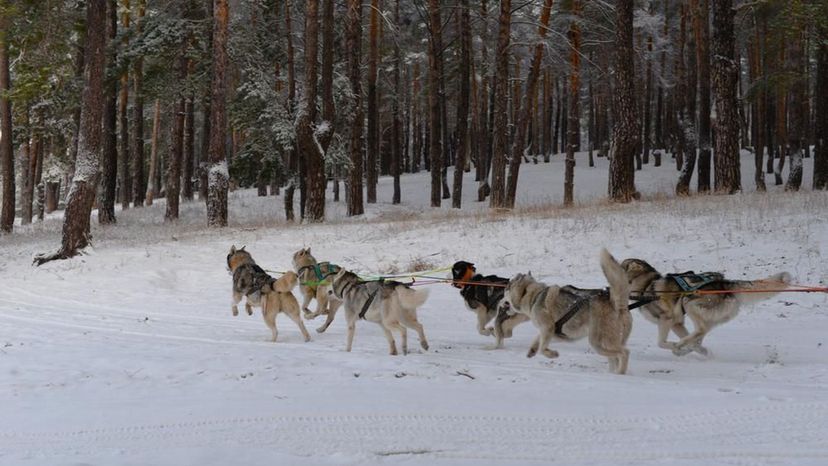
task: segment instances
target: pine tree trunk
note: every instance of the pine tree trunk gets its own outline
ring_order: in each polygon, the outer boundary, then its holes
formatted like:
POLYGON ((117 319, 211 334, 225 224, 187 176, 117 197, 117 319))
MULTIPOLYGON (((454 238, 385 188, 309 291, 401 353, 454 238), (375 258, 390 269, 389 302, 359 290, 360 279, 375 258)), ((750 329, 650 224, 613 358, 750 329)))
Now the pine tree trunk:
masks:
POLYGON ((5 11, 0 10, 0 176, 2 176, 2 207, 0 211, 0 233, 12 233, 15 215, 15 177, 12 135, 12 108, 11 101, 8 95, 11 89, 8 39, 6 35, 9 22, 5 11))
POLYGON ((31 224, 33 213, 32 209, 34 189, 34 177, 36 161, 34 147, 38 139, 32 136, 32 125, 30 119, 30 110, 27 105, 25 121, 26 136, 22 151, 23 157, 21 161, 21 180, 22 184, 21 195, 21 224, 26 225, 31 224))
POLYGON ((324 159, 313 131, 312 125, 316 118, 318 33, 319 24, 318 19, 318 0, 308 0, 306 4, 305 19, 305 76, 303 101, 299 106, 296 131, 298 149, 305 159, 307 200, 306 219, 311 222, 323 222, 325 217, 325 186, 324 159))
POLYGON ((533 107, 532 103, 533 97, 536 94, 545 43, 545 37, 547 33, 551 14, 552 0, 544 0, 538 31, 537 43, 534 47, 532 60, 526 84, 526 88, 521 107, 522 111, 517 123, 516 133, 511 149, 511 155, 508 181, 504 206, 510 208, 514 208, 516 199, 516 192, 520 166, 524 153, 526 141, 526 133, 532 117, 533 107))
POLYGON ((226 134, 226 89, 227 45, 229 11, 228 0, 214 0, 213 15, 213 36, 212 41, 213 57, 210 110, 210 139, 209 152, 210 164, 208 177, 207 224, 212 227, 222 227, 227 226, 227 198, 229 179, 227 163, 225 142, 226 134))
POLYGON ((640 132, 635 95, 635 74, 633 44, 633 0, 618 0, 616 4, 615 69, 613 75, 616 80, 613 95, 615 116, 614 117, 612 154, 610 155, 609 196, 611 200, 619 202, 630 202, 635 194, 634 177, 634 159, 640 148, 640 132))
MULTIPOLYGON (((392 105, 392 136, 391 159, 391 174, 393 177, 393 187, 392 204, 399 204, 401 201, 401 190, 400 183, 402 148, 402 120, 400 106, 400 102, 403 98, 402 81, 401 82, 402 54, 399 45, 399 41, 394 41, 394 54, 395 58, 394 73, 394 97, 392 105)), ((400 0, 396 0, 395 5, 395 13, 394 18, 395 26, 398 32, 401 25, 400 14, 400 0)))
MULTIPOLYGON (((814 101, 815 107, 815 133, 818 143, 814 158, 813 190, 828 190, 828 43, 823 41, 817 46, 816 55, 817 64, 814 101)), ((828 37, 828 27, 819 27, 823 37, 828 37)))
POLYGON ((322 25, 322 60, 321 75, 322 119, 327 125, 328 130, 321 133, 318 138, 323 151, 327 154, 329 148, 335 132, 335 105, 333 91, 333 67, 334 51, 335 47, 334 42, 334 0, 323 0, 322 25))
POLYGON ((709 44, 710 40, 709 19, 709 0, 693 0, 690 7, 694 12, 693 16, 694 32, 696 40, 696 58, 698 73, 698 95, 699 109, 697 140, 699 151, 697 177, 697 189, 699 193, 708 192, 710 188, 711 136, 711 113, 710 86, 711 82, 710 73, 710 61, 709 44))
MULTIPOLYGON (((192 201, 194 197, 193 188, 193 175, 195 150, 194 146, 195 142, 195 136, 194 131, 195 127, 194 100, 194 95, 191 94, 186 100, 184 108, 184 143, 181 175, 182 193, 182 198, 187 201, 192 201)), ((191 74, 193 70, 193 64, 192 60, 188 60, 188 74, 191 74)))
POLYGON ((53 260, 66 259, 75 256, 78 250, 88 246, 90 238, 90 218, 99 178, 102 144, 102 116, 104 105, 104 83, 106 35, 106 0, 86 0, 86 54, 79 139, 78 144, 78 155, 68 201, 64 215, 62 246, 56 253, 38 255, 34 261, 37 266, 53 260))
MULTIPOLYGON (((754 179, 757 191, 762 192, 766 191, 766 187, 764 177, 763 153, 765 144, 763 136, 764 98, 764 90, 759 89, 753 99, 752 116, 752 129, 755 166, 754 179)), ((754 20, 754 36, 751 48, 749 59, 751 79, 753 83, 759 82, 761 72, 762 42, 758 25, 754 20)))
POLYGON ((376 203, 377 161, 380 148, 379 137, 379 116, 377 88, 377 82, 379 55, 379 46, 378 42, 379 30, 379 0, 371 0, 369 20, 369 46, 367 88, 367 140, 366 183, 367 187, 366 198, 367 203, 371 204, 376 203))
MULTIPOLYGON (((98 210, 98 220, 100 224, 116 224, 115 210, 117 179, 117 164, 118 160, 117 141, 117 88, 115 80, 109 80, 106 85, 106 98, 103 119, 103 132, 102 176, 98 210)), ((111 42, 115 39, 117 31, 117 0, 107 0, 107 38, 111 42)), ((108 64, 114 65, 116 58, 115 48, 111 47, 107 58, 108 64)))
POLYGON ((716 137, 715 142, 714 187, 717 192, 731 194, 740 191, 739 124, 737 91, 739 67, 735 59, 734 11, 731 0, 712 0, 713 9, 712 58, 711 73, 716 115, 715 126, 716 137))
POLYGON ((348 0, 348 8, 346 20, 346 48, 348 52, 348 74, 351 87, 352 100, 350 111, 352 118, 350 125, 349 155, 351 163, 349 176, 347 202, 347 216, 354 216, 364 214, 363 195, 363 149, 362 142, 364 117, 362 109, 361 69, 360 64, 362 33, 362 5, 361 0, 348 0))
POLYGON ((570 76, 567 99, 568 103, 566 129, 567 140, 566 149, 564 192, 564 198, 563 205, 567 207, 574 205, 574 181, 575 153, 580 137, 578 128, 580 79, 580 50, 581 34, 577 19, 580 15, 581 7, 580 0, 572 0, 572 13, 576 18, 570 25, 569 37, 571 46, 570 55, 570 76))
MULTIPOLYGON (((441 203, 442 177, 442 170, 443 162, 441 142, 442 138, 442 128, 441 101, 443 97, 440 93, 440 85, 442 78, 442 22, 440 18, 440 0, 428 0, 430 44, 429 53, 429 87, 428 91, 429 119, 429 153, 431 177, 431 207, 440 207, 441 203)), ((369 125, 369 141, 371 130, 369 125)), ((369 114, 370 112, 370 100, 369 102, 369 114)))
POLYGON ((158 165, 158 141, 160 126, 160 100, 156 98, 154 106, 150 161, 148 179, 148 187, 146 195, 146 205, 151 206, 158 190, 160 187, 156 185, 156 172, 158 165))
MULTIPOLYGON (((118 189, 119 199, 123 210, 129 209, 132 199, 132 161, 130 155, 129 123, 128 114, 129 88, 129 74, 126 67, 120 77, 120 83, 118 109, 119 139, 118 162, 117 166, 118 174, 118 189)), ((130 24, 130 0, 121 0, 121 8, 122 12, 121 23, 124 31, 129 30, 130 24)), ((125 35, 122 45, 125 48, 128 44, 128 39, 125 35)))
MULTIPOLYGON (((785 185, 785 191, 799 191, 802 182, 803 160, 805 153, 805 147, 807 143, 806 134, 807 121, 806 104, 808 96, 806 86, 801 82, 790 89, 790 99, 789 128, 788 135, 791 153, 790 158, 789 176, 785 185)), ((802 36, 802 24, 794 24, 795 29, 800 30, 799 34, 792 39, 790 59, 790 70, 792 74, 798 74, 803 69, 804 53, 804 40, 802 36)))
POLYGON ((491 171, 492 173, 490 207, 495 208, 501 208, 506 206, 505 178, 505 170, 508 151, 508 97, 509 87, 508 74, 511 20, 511 0, 501 0, 500 4, 499 27, 497 47, 495 58, 494 103, 492 110, 494 115, 491 171))
POLYGON ((646 78, 644 104, 644 114, 643 135, 642 140, 643 144, 642 161, 643 164, 649 164, 651 144, 652 100, 652 89, 653 85, 652 62, 653 38, 649 34, 647 39, 646 78))
MULTIPOLYGON (((179 206, 181 190, 181 172, 184 132, 185 106, 185 99, 183 96, 178 98, 173 107, 173 113, 172 118, 173 124, 170 138, 169 157, 167 158, 166 175, 166 206, 165 221, 173 221, 179 219, 179 206)), ((179 67, 186 70, 186 58, 179 58, 179 67)), ((183 70, 180 72, 182 79, 186 76, 183 70)))
MULTIPOLYGON (((144 142, 144 102, 143 79, 143 56, 138 56, 135 60, 133 67, 133 139, 131 151, 133 165, 132 184, 133 207, 142 207, 145 199, 144 142)), ((135 29, 136 33, 140 36, 143 24, 146 4, 146 0, 137 0, 137 11, 135 29)))
POLYGON ((457 138, 457 153, 455 157, 452 204, 453 208, 461 209, 462 195, 463 171, 469 144, 469 133, 468 122, 469 118, 471 51, 471 33, 469 4, 468 0, 461 0, 459 6, 460 10, 459 14, 460 54, 460 61, 458 73, 459 87, 459 98, 457 106, 456 126, 457 138))

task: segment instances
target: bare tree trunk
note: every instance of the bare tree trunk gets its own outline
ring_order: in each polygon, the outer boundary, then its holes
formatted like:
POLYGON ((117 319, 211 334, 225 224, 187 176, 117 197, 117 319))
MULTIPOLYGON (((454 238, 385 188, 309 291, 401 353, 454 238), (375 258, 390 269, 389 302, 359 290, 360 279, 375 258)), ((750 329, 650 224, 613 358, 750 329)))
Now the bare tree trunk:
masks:
POLYGON ((361 53, 362 27, 362 7, 361 0, 348 0, 348 8, 346 22, 346 47, 348 51, 348 74, 352 92, 351 114, 353 119, 350 124, 351 130, 349 145, 349 152, 351 164, 348 186, 347 209, 348 216, 362 215, 364 211, 363 198, 363 155, 362 138, 364 118, 362 108, 362 98, 360 60, 361 53))
POLYGON ((493 136, 491 169, 492 173, 490 207, 495 208, 506 207, 505 176, 506 161, 508 148, 508 99, 509 85, 508 78, 509 52, 511 21, 511 0, 501 0, 500 7, 498 40, 495 61, 494 104, 492 110, 494 114, 494 120, 492 130, 493 136))
MULTIPOLYGON (((442 173, 443 160, 441 142, 442 127, 441 108, 441 99, 445 97, 440 93, 440 85, 442 78, 442 22, 440 18, 440 0, 428 0, 430 44, 429 55, 429 93, 428 97, 430 122, 429 131, 429 151, 431 178, 431 207, 440 207, 441 203, 442 173)), ((371 130, 369 126, 369 139, 371 130)))
POLYGON ((611 200, 619 202, 629 202, 635 196, 634 173, 634 159, 640 148, 640 128, 638 120, 634 81, 635 75, 633 44, 633 0, 617 0, 616 6, 615 70, 614 71, 615 85, 613 94, 614 102, 613 108, 615 112, 614 120, 612 152, 610 156, 609 175, 609 196, 611 200))
MULTIPOLYGON (((816 55, 817 69, 815 88, 815 132, 817 139, 817 150, 814 155, 813 190, 828 190, 828 43, 823 41, 817 45, 816 55)), ((819 28, 823 38, 828 36, 828 27, 823 26, 819 28)))
POLYGON ((698 73, 698 99, 699 103, 698 136, 699 155, 698 159, 697 182, 697 189, 699 193, 708 192, 710 188, 711 134, 711 105, 710 92, 711 88, 709 44, 710 40, 709 17, 709 0, 693 0, 690 7, 694 12, 693 16, 694 32, 696 40, 696 58, 698 73))
MULTIPOLYGON (((133 166, 132 186, 133 193, 133 207, 143 207, 145 192, 144 159, 144 105, 143 82, 143 57, 138 55, 133 65, 133 141, 131 151, 133 166)), ((137 0, 137 9, 135 29, 137 34, 141 33, 147 0, 137 0)))
POLYGON ((533 97, 536 93, 542 62, 545 37, 547 33, 551 14, 552 0, 544 0, 538 31, 537 43, 534 47, 533 55, 527 80, 525 93, 523 97, 522 112, 517 123, 516 133, 512 144, 505 203, 505 207, 515 208, 516 192, 520 166, 524 154, 526 141, 526 134, 532 115, 533 108, 532 101, 533 97))
POLYGON ((154 104, 153 119, 150 162, 148 178, 148 187, 146 195, 146 205, 148 206, 152 205, 157 192, 160 187, 155 185, 156 172, 158 164, 158 141, 160 126, 160 100, 156 99, 154 104))
POLYGON ((325 215, 325 186, 324 159, 313 131, 312 125, 316 118, 317 82, 318 22, 318 0, 307 0, 305 15, 306 19, 305 28, 305 76, 303 101, 299 106, 296 129, 297 136, 297 146, 306 161, 307 220, 311 222, 323 222, 325 215))
MULTIPOLYGON (((287 46, 288 90, 288 103, 290 112, 295 111, 295 90, 296 86, 292 23, 291 18, 292 0, 285 0, 285 19, 287 46)), ((291 178, 286 189, 284 204, 286 220, 290 221, 294 221, 294 210, 293 195, 296 188, 298 174, 300 166, 298 149, 294 146, 289 151, 287 167, 291 174, 291 178)))
MULTIPOLYGON (((757 191, 762 192, 766 191, 766 187, 764 177, 763 153, 764 149, 763 131, 764 103, 764 90, 758 90, 753 100, 752 113, 752 131, 753 140, 755 168, 754 179, 757 191)), ((750 69, 750 77, 753 83, 757 83, 760 78, 761 72, 762 42, 758 25, 754 18, 754 37, 750 49, 749 61, 750 69)))
MULTIPOLYGON (((403 99, 403 94, 401 78, 402 54, 399 45, 399 41, 394 41, 394 55, 395 59, 394 72, 394 97, 392 105, 392 136, 391 159, 391 174, 393 177, 393 187, 392 204, 399 204, 401 200, 400 173, 401 173, 402 137, 402 122, 400 106, 400 100, 403 99)), ((396 0, 395 5, 395 13, 394 18, 395 26, 398 32, 401 25, 400 14, 400 0, 396 0)))
POLYGON ((379 0, 371 0, 369 20, 369 46, 367 88, 367 126, 367 152, 366 169, 367 203, 371 204, 376 203, 377 161, 380 148, 379 135, 379 101, 377 91, 377 85, 379 54, 378 38, 379 34, 379 0))
POLYGON ((468 122, 469 118, 471 51, 471 33, 469 4, 468 0, 461 0, 459 7, 461 11, 459 12, 460 56, 460 63, 458 72, 459 86, 459 100, 457 106, 456 126, 457 136, 457 153, 455 157, 452 204, 453 208, 461 209, 462 195, 463 171, 469 144, 469 133, 468 122))
POLYGON ((6 37, 9 21, 4 10, 0 10, 0 175, 2 175, 2 208, 0 212, 0 233, 12 233, 15 215, 15 177, 12 135, 12 106, 9 94, 11 87, 8 41, 6 37))
POLYGON ((580 0, 572 0, 572 14, 577 18, 570 23, 569 37, 571 46, 570 57, 570 77, 568 97, 567 126, 567 139, 565 169, 564 196, 563 205, 567 207, 574 204, 574 185, 575 151, 580 137, 578 128, 579 110, 580 68, 580 50, 581 34, 577 19, 580 15, 581 7, 580 0))
POLYGON ((229 178, 227 165, 225 140, 226 134, 226 92, 227 42, 229 13, 228 0, 214 0, 213 15, 213 37, 212 41, 213 55, 210 114, 210 143, 209 147, 210 163, 208 179, 207 222, 210 227, 222 227, 227 226, 227 197, 229 178))
MULTIPOLYGON (((169 155, 167 159, 166 174, 166 206, 165 221, 173 221, 179 219, 179 206, 181 190, 181 166, 182 160, 184 132, 185 97, 180 96, 175 103, 173 107, 173 123, 170 140, 169 155)), ((180 75, 183 81, 186 76, 186 58, 179 58, 180 75)))
POLYGON ((102 142, 102 114, 104 106, 104 79, 106 35, 106 0, 87 0, 86 5, 86 48, 87 54, 81 116, 80 132, 78 146, 78 157, 64 217, 62 247, 55 253, 38 255, 33 262, 38 265, 54 260, 70 258, 77 254, 78 250, 87 246, 90 238, 90 221, 92 205, 95 199, 99 176, 102 142))
POLYGON ((732 0, 713 0, 713 30, 712 39, 713 57, 711 70, 716 112, 715 129, 716 133, 714 183, 716 192, 731 194, 740 191, 739 127, 737 90, 739 67, 735 60, 734 11, 732 5, 732 0))
MULTIPOLYGON (((798 85, 792 86, 790 93, 790 103, 789 140, 791 149, 789 175, 785 187, 785 191, 797 191, 801 188, 804 155, 807 142, 806 134, 807 120, 807 87, 803 82, 798 85)), ((790 47, 791 51, 790 58, 790 67, 792 74, 798 74, 803 68, 804 52, 803 26, 795 23, 795 27, 799 32, 798 37, 794 38, 790 47)))
MULTIPOLYGON (((129 69, 125 68, 120 77, 120 83, 118 109, 119 141, 117 170, 118 170, 118 195, 123 210, 129 209, 132 199, 132 161, 130 155, 129 121, 128 116, 129 86, 129 69)), ((124 31, 129 30, 130 24, 130 0, 121 0, 121 24, 124 31)), ((123 39, 123 47, 128 46, 128 39, 126 35, 123 39)))
POLYGON ((21 195, 21 224, 26 225, 31 224, 33 213, 34 175, 36 166, 35 151, 35 146, 37 143, 37 137, 32 135, 32 125, 30 119, 30 110, 27 105, 25 116, 25 126, 26 134, 25 141, 23 145, 23 158, 21 161, 21 180, 22 184, 21 195))
MULTIPOLYGON (((103 118, 103 143, 102 176, 98 210, 98 220, 100 224, 116 224, 115 210, 117 179, 117 164, 118 160, 117 141, 117 80, 111 79, 106 82, 106 99, 103 118)), ((117 0, 107 0, 107 38, 111 42, 115 39, 117 31, 117 0)), ((116 59, 115 47, 112 47, 107 57, 108 65, 114 67, 116 59)))
MULTIPOLYGON (((191 94, 186 100, 184 110, 184 136, 182 168, 182 198, 187 201, 192 201, 194 197, 193 188, 193 179, 195 143, 194 124, 195 115, 194 112, 194 95, 191 94)), ((192 60, 188 60, 188 74, 192 74, 193 64, 192 60)))

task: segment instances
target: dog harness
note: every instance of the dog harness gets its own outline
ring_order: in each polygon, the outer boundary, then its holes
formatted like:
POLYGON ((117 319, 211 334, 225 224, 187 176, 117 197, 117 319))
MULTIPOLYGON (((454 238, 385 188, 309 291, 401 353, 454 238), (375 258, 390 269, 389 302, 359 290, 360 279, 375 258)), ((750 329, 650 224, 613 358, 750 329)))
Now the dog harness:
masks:
MULTIPOLYGON (((565 314, 555 322, 555 335, 563 339, 570 339, 563 331, 563 326, 583 308, 583 306, 590 298, 599 294, 609 293, 609 289, 602 290, 598 293, 594 294, 584 293, 576 293, 579 292, 587 292, 591 290, 583 290, 569 286, 563 288, 571 292, 575 291, 575 294, 581 294, 582 296, 573 303, 565 314)), ((543 294, 545 295, 546 289, 543 294)))
POLYGON ((666 277, 675 281, 683 291, 688 292, 696 291, 709 284, 722 279, 721 274, 708 272, 706 273, 697 274, 692 271, 688 271, 680 274, 667 274, 666 277))
POLYGON ((359 319, 365 319, 366 314, 377 294, 380 290, 382 286, 382 282, 379 282, 378 286, 374 291, 370 293, 359 314, 359 319))
MULTIPOLYGON (((322 282, 328 277, 337 273, 342 268, 337 265, 327 262, 318 263, 304 266, 298 269, 297 274, 301 275, 304 271, 309 269, 313 270, 315 276, 318 282, 322 282), (326 273, 322 271, 322 265, 326 265, 329 272, 326 273)), ((310 286, 311 288, 315 288, 315 286, 310 286)))

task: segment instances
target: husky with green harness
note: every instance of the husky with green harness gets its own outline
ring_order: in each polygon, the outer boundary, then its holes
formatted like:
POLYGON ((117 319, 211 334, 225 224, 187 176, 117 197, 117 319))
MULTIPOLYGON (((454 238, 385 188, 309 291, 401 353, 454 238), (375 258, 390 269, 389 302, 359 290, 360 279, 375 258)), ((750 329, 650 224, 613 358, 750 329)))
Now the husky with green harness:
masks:
POLYGON ((305 319, 311 320, 321 315, 327 315, 325 323, 315 330, 321 334, 328 328, 333 321, 336 313, 342 302, 333 295, 329 294, 330 286, 330 279, 342 268, 328 262, 319 262, 312 256, 310 248, 304 248, 293 254, 293 264, 299 279, 299 289, 303 299, 302 307, 305 319), (316 310, 312 313, 308 307, 315 298, 317 302, 316 310))

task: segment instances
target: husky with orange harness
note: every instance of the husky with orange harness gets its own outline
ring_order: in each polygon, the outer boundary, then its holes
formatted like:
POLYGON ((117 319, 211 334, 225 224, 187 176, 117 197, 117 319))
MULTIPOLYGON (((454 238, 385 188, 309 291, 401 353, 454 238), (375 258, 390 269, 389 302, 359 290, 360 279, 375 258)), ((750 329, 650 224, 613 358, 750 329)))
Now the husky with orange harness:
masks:
POLYGON ((640 308, 642 316, 659 326, 658 347, 669 349, 676 355, 686 355, 693 350, 705 356, 710 353, 702 344, 702 340, 711 329, 733 319, 743 304, 751 304, 770 298, 790 282, 790 274, 783 272, 761 280, 728 280, 720 273, 711 272, 703 273, 660 274, 653 266, 643 260, 630 258, 623 261, 621 265, 629 276, 632 293, 649 301, 640 308), (691 334, 684 325, 685 315, 689 316, 695 327, 691 334), (671 330, 679 337, 679 342, 668 342, 667 338, 671 330))
POLYGON ((501 348, 503 344, 503 339, 511 337, 513 328, 519 324, 530 319, 520 314, 509 315, 504 312, 498 312, 499 303, 503 298, 504 290, 510 279, 493 275, 485 276, 476 273, 476 269, 472 263, 459 261, 452 266, 452 286, 460 289, 460 293, 467 307, 477 315, 477 329, 480 334, 486 336, 494 335, 496 339, 496 347, 501 348), (492 327, 485 326, 494 319, 494 323, 492 327))

